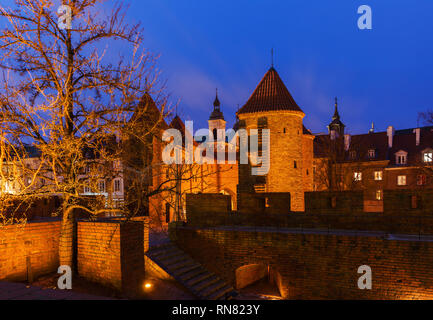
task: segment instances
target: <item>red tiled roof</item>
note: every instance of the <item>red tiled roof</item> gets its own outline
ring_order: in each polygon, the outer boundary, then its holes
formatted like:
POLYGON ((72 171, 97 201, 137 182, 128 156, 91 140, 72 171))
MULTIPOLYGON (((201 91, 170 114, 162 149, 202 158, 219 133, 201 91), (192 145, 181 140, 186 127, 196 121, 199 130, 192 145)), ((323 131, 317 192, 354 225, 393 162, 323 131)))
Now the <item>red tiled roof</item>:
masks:
POLYGON ((258 85, 247 102, 236 114, 263 112, 270 111, 287 110, 303 112, 296 103, 288 90, 274 68, 270 68, 258 85))

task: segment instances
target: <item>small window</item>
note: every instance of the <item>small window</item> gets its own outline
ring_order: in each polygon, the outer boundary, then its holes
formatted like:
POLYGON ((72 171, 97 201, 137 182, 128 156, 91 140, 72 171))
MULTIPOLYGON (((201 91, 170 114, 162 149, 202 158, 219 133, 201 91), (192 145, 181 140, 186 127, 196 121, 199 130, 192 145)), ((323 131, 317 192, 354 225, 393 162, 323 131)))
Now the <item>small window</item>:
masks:
POLYGON ((119 179, 115 179, 114 182, 114 192, 120 192, 121 190, 121 180, 119 179))
POLYGON ((294 161, 294 167, 296 170, 297 166, 297 161, 294 161))
POLYGON ((381 171, 375 171, 374 174, 374 180, 379 181, 383 180, 383 172, 381 171))
POLYGON ((375 150, 373 149, 369 149, 368 152, 368 156, 370 159, 375 158, 375 150))
POLYGON ((423 175, 418 175, 417 178, 417 185, 425 185, 426 183, 426 175, 422 174, 423 175))
POLYGON ((397 155, 397 156, 396 160, 397 164, 406 164, 407 162, 407 156, 405 155, 397 155))
POLYGON ((416 195, 412 195, 411 198, 411 208, 413 209, 417 209, 418 207, 418 197, 416 195))
POLYGON ((85 174, 89 174, 90 172, 90 165, 86 165, 84 169, 85 174))
POLYGON ((349 156, 351 160, 352 160, 356 159, 356 151, 353 150, 349 152, 349 156))
POLYGON ((98 188, 99 192, 104 193, 105 193, 105 182, 106 181, 102 180, 98 182, 98 188))
POLYGON ((362 179, 362 173, 360 172, 354 172, 354 181, 361 181, 362 179))
POLYGON ((423 155, 423 161, 425 162, 429 162, 427 163, 433 162, 433 152, 429 151, 430 152, 424 152, 423 155))
POLYGON ((331 208, 336 208, 337 206, 337 198, 338 197, 334 196, 332 197, 331 198, 331 208))
POLYGON ((308 177, 309 173, 309 170, 307 168, 306 170, 306 174, 308 177))
POLYGON ((406 185, 406 175, 401 175, 397 177, 397 183, 399 186, 403 186, 406 185))
POLYGON ((169 223, 170 221, 170 205, 167 201, 165 204, 165 209, 166 223, 169 223))
POLYGON ((286 133, 286 128, 284 128, 283 131, 283 133, 286 133))
POLYGON ((91 190, 89 186, 84 186, 84 193, 91 193, 91 190))
POLYGON ((381 190, 377 190, 376 193, 376 200, 383 200, 383 191, 381 190))

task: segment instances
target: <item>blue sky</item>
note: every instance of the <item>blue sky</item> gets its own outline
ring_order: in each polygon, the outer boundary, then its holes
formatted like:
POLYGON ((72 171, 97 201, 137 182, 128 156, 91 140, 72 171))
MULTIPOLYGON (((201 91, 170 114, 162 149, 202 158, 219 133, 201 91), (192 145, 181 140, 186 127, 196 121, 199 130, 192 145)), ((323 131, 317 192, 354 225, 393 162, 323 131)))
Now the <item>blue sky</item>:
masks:
MULTIPOLYGON (((229 126, 233 125, 237 105, 243 105, 270 66, 270 49, 275 49, 275 67, 296 101, 306 114, 303 122, 314 132, 324 132, 333 112, 334 97, 338 95, 340 113, 349 133, 366 133, 373 120, 377 130, 385 130, 389 124, 399 129, 417 126, 418 112, 433 109, 433 0, 404 1, 400 0, 222 0, 218 1, 196 0, 126 0, 129 5, 128 17, 131 23, 141 21, 144 31, 146 48, 161 55, 158 64, 174 103, 179 101, 178 113, 183 119, 194 120, 196 129, 206 126, 217 86, 224 114, 229 126), (373 30, 358 30, 358 6, 368 4, 373 11, 373 30)), ((4 6, 11 0, 2 0, 4 6)))
POLYGON ((233 123, 237 104, 243 105, 270 65, 270 49, 275 48, 275 67, 295 99, 306 114, 305 124, 315 132, 325 131, 333 112, 333 101, 335 96, 339 96, 341 117, 351 133, 366 133, 373 120, 378 130, 384 130, 389 124, 399 128, 416 127, 418 112, 433 108, 433 0, 404 1, 396 0, 365 0, 361 1, 339 0, 261 0, 226 0, 214 1, 192 0, 185 1, 171 0, 130 0, 130 16, 135 21, 141 21, 145 30, 145 42, 151 50, 161 54, 159 64, 174 100, 180 99, 179 113, 183 118, 195 120, 199 126, 205 126, 210 113, 215 92, 215 87, 219 87, 220 99, 225 117, 229 124, 233 123), (373 30, 359 30, 357 26, 358 15, 357 10, 363 3, 373 8, 373 30))

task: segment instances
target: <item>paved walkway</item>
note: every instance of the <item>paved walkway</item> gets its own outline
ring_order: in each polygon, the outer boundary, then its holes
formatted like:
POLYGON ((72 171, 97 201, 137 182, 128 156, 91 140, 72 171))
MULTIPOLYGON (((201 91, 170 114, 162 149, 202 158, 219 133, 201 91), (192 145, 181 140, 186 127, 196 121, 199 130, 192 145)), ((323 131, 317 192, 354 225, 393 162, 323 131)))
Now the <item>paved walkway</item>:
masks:
POLYGON ((433 242, 433 235, 405 234, 392 234, 381 231, 344 230, 334 229, 291 228, 276 227, 256 226, 236 226, 221 226, 199 227, 195 227, 183 226, 178 228, 193 229, 201 229, 220 230, 229 231, 252 232, 275 233, 304 234, 331 235, 349 236, 368 237, 379 237, 385 240, 414 241, 429 242, 433 242))
POLYGON ((49 289, 45 289, 40 287, 34 286, 30 286, 20 283, 4 282, 0 282, 0 300, 111 300, 110 298, 90 295, 81 293, 74 292, 70 290, 49 289))

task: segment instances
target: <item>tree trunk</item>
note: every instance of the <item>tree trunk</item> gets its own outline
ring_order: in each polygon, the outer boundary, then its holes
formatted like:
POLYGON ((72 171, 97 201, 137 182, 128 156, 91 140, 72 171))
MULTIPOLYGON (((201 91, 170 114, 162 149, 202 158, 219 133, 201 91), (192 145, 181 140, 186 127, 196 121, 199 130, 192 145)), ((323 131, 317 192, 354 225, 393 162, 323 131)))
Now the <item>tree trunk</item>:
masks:
POLYGON ((63 216, 60 236, 59 243, 59 259, 60 265, 65 265, 70 266, 72 270, 74 266, 74 251, 73 247, 74 243, 74 210, 68 209, 63 209, 63 216))

